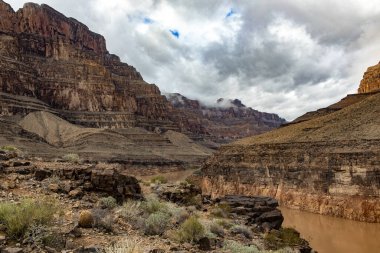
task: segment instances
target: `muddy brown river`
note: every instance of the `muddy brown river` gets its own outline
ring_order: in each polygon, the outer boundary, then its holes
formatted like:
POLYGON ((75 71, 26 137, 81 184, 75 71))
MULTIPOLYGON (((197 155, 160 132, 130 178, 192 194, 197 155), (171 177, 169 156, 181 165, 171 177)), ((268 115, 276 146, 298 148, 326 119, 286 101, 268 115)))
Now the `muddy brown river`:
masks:
POLYGON ((380 253, 380 224, 366 223, 353 221, 310 213, 296 210, 287 209, 282 207, 281 210, 285 218, 283 226, 289 227, 293 227, 301 233, 301 236, 309 241, 313 249, 321 253, 380 253))

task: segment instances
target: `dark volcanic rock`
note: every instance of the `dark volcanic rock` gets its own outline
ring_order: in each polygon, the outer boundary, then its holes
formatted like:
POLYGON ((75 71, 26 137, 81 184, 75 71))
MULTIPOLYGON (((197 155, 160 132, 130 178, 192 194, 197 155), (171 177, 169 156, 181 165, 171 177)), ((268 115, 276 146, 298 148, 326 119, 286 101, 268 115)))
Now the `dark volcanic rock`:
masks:
POLYGON ((266 228, 271 229, 279 229, 284 219, 282 215, 280 210, 277 209, 278 205, 278 201, 270 197, 255 196, 249 197, 250 196, 232 195, 228 195, 221 198, 216 199, 217 202, 224 204, 226 204, 231 207, 231 213, 233 213, 247 217, 247 224, 252 225, 256 225, 262 229, 266 228))
POLYGON ((115 169, 111 168, 103 169, 105 168, 94 168, 91 173, 91 182, 95 190, 106 192, 113 196, 120 201, 123 201, 129 198, 141 198, 141 189, 137 179, 135 177, 129 176, 122 174, 115 169))
POLYGON ((156 192, 159 197, 168 201, 170 201, 179 204, 186 204, 192 201, 192 199, 198 196, 200 197, 201 193, 201 189, 197 186, 190 184, 182 184, 178 185, 174 184, 175 185, 161 185, 157 187, 156 192))

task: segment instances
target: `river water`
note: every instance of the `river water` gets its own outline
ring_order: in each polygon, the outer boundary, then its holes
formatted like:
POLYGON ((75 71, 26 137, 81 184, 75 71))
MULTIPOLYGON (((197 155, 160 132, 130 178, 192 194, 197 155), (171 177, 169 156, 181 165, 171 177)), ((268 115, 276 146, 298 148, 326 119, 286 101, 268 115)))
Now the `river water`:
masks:
POLYGON ((358 222, 344 219, 321 215, 295 210, 293 210, 281 207, 282 213, 285 218, 283 226, 288 227, 293 227, 301 233, 301 237, 307 239, 310 243, 312 248, 320 253, 380 253, 380 224, 358 222))

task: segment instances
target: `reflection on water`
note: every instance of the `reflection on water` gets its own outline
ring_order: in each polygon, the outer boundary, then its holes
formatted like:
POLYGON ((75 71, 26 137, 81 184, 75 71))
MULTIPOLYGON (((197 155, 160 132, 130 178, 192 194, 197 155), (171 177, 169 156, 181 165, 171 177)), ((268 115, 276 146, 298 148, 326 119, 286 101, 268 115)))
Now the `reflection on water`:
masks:
POLYGON ((310 242, 312 248, 320 253, 380 253, 380 224, 365 223, 315 214, 289 209, 282 207, 281 210, 285 218, 283 226, 288 227, 292 227, 299 231, 302 237, 306 239, 310 242))

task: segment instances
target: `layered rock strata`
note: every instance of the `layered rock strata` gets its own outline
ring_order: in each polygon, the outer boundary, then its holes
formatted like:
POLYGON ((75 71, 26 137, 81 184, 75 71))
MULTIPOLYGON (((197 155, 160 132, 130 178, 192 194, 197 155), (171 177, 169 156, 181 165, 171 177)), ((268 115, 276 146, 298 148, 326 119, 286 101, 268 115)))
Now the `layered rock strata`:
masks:
POLYGON ((185 131, 195 134, 198 138, 203 137, 211 140, 217 143, 225 143, 245 137, 262 133, 278 127, 287 122, 276 114, 260 112, 244 105, 240 100, 236 99, 232 100, 220 99, 216 102, 214 106, 208 106, 203 104, 196 100, 189 99, 182 95, 177 93, 165 94, 168 99, 172 104, 174 108, 178 109, 179 114, 171 114, 175 121, 180 122, 180 128, 185 131))
POLYGON ((15 13, 8 4, 0 1, 0 91, 8 95, 6 103, 2 98, 1 113, 10 115, 17 114, 26 114, 37 109, 50 110, 58 113, 72 122, 94 127, 108 127, 115 128, 136 126, 140 123, 166 127, 170 129, 176 129, 173 123, 169 121, 168 116, 171 110, 171 106, 161 94, 157 86, 145 82, 137 71, 133 67, 121 62, 118 56, 108 53, 104 37, 91 31, 83 24, 72 18, 68 18, 46 5, 40 5, 29 3, 15 13))
POLYGON ((291 208, 367 222, 380 222, 380 93, 374 93, 361 101, 347 106, 340 110, 296 124, 291 125, 254 137, 246 138, 234 143, 224 146, 212 157, 206 162, 201 171, 203 192, 214 197, 231 194, 256 195, 262 195, 274 197, 279 200, 280 204, 291 208))

